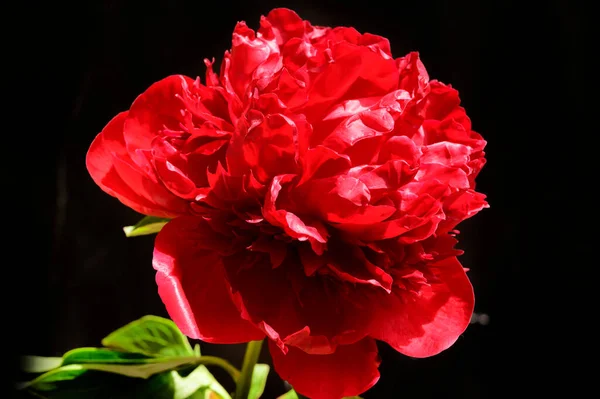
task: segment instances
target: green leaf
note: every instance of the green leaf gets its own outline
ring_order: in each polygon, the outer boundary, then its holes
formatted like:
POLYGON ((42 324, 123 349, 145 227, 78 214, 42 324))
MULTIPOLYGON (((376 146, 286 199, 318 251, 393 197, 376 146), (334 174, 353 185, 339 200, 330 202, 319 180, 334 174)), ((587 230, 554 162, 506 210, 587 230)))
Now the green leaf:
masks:
POLYGON ((66 352, 63 356, 61 365, 76 364, 96 363, 107 364, 140 364, 156 362, 156 358, 136 353, 131 353, 105 348, 79 348, 66 352))
POLYGON ((255 364, 252 374, 251 386, 248 395, 248 399, 258 399, 263 394, 267 379, 270 368, 268 364, 255 364))
POLYGON ((227 399, 231 399, 229 394, 217 381, 205 366, 201 365, 186 377, 182 377, 176 372, 172 372, 173 381, 176 388, 174 399, 202 398, 227 399), (202 388, 202 392, 198 391, 202 388))
POLYGON ((145 316, 122 327, 112 333, 102 340, 102 344, 107 347, 116 349, 127 352, 157 357, 188 356, 196 356, 187 339, 177 327, 173 321, 163 318, 149 315, 145 316))
POLYGON ((58 357, 52 357, 30 356, 23 356, 21 359, 21 370, 27 373, 43 373, 58 367, 62 366, 62 358, 58 357))
POLYGON ((40 391, 38 386, 30 387, 26 392, 33 394, 35 398, 52 399, 134 399, 144 399, 148 398, 157 399, 173 399, 175 394, 175 386, 171 372, 167 372, 155 375, 146 380, 126 377, 121 375, 94 371, 87 371, 75 379, 68 381, 60 381, 55 383, 51 390, 40 391))
POLYGON ((170 219, 156 217, 152 216, 147 216, 142 219, 136 224, 132 226, 127 226, 123 227, 123 231, 127 237, 131 237, 154 234, 159 232, 162 228, 170 219))
POLYGON ((26 388, 37 397, 52 399, 101 399, 114 398, 191 399, 231 399, 230 395, 216 380, 204 365, 200 365, 184 378, 176 371, 167 371, 153 376, 148 379, 129 378, 121 375, 89 370, 77 365, 63 366, 63 373, 55 373, 44 378, 39 378, 20 388, 26 388), (66 374, 66 371, 84 371, 79 374, 66 374))
POLYGON ((67 365, 69 366, 60 367, 49 371, 28 382, 17 384, 18 389, 24 389, 30 387, 43 391, 55 389, 55 383, 62 381, 72 380, 84 374, 87 370, 81 365, 67 365))
POLYGON ((85 364, 69 364, 45 373, 30 382, 18 385, 22 389, 33 385, 37 389, 43 389, 48 385, 47 389, 55 389, 47 384, 59 381, 70 380, 76 378, 88 370, 99 371, 122 375, 128 377, 146 379, 154 375, 173 370, 193 362, 196 358, 183 357, 179 358, 174 358, 164 361, 154 363, 142 364, 97 364, 93 363, 85 364))
POLYGON ((178 358, 172 358, 171 360, 145 364, 134 365, 112 364, 82 364, 81 366, 86 369, 113 373, 135 378, 141 378, 146 379, 153 375, 178 368, 184 365, 192 363, 197 358, 182 357, 178 358))

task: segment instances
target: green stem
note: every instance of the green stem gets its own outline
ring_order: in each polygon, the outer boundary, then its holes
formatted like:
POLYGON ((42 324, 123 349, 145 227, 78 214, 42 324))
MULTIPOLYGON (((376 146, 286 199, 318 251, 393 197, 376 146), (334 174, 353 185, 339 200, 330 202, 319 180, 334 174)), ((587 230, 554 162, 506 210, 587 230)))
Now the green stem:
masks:
POLYGON ((197 357, 195 363, 198 364, 219 366, 229 373, 233 379, 236 383, 239 379, 241 374, 239 370, 227 361, 221 358, 213 356, 202 356, 198 358, 197 357))
POLYGON ((263 342, 262 340, 258 341, 250 341, 247 345, 240 377, 237 381, 234 399, 247 399, 251 384, 253 370, 259 356, 263 342))

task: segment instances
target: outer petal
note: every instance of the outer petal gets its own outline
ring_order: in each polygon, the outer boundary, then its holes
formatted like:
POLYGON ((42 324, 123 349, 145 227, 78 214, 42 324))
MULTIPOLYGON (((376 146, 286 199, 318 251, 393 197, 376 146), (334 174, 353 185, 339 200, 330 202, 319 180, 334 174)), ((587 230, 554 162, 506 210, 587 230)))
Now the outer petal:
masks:
POLYGON ((92 178, 101 189, 110 195, 120 200, 123 204, 143 214, 161 217, 172 217, 185 213, 187 207, 184 201, 170 195, 162 185, 145 175, 133 162, 128 156, 123 139, 123 125, 129 113, 123 112, 113 118, 95 139, 89 149, 86 158, 86 166, 92 178), (132 184, 140 189, 133 189, 132 184))
POLYGON ((438 225, 437 233, 443 233, 451 230, 464 220, 473 216, 484 208, 488 208, 489 206, 485 200, 486 196, 483 194, 471 190, 455 192, 444 201, 443 207, 446 218, 438 225))
POLYGON ((222 254, 231 250, 231 239, 213 230, 202 217, 180 217, 169 222, 159 233, 156 239, 154 252, 153 265, 157 272, 156 278, 160 296, 164 303, 170 316, 184 334, 196 339, 214 343, 240 343, 264 338, 264 334, 242 319, 230 296, 230 288, 225 277, 221 260, 222 254))
POLYGON ((193 85, 194 81, 190 78, 182 75, 172 75, 152 84, 145 92, 138 96, 131 106, 128 119, 125 124, 124 138, 128 148, 132 150, 152 148, 152 141, 166 129, 176 131, 181 131, 182 116, 181 112, 184 108, 183 97, 185 89, 193 85))
POLYGON ((440 283, 434 283, 428 287, 424 285, 415 297, 406 292, 398 293, 394 295, 382 295, 376 299, 378 306, 373 307, 373 323, 371 327, 371 337, 385 341, 398 351, 406 355, 420 358, 432 356, 450 347, 464 331, 468 325, 473 311, 474 303, 473 289, 459 261, 454 257, 449 257, 430 266, 436 273, 440 283))
POLYGON ((343 397, 359 395, 374 385, 378 380, 380 376, 378 368, 380 362, 375 341, 371 338, 366 338, 353 344, 339 346, 334 353, 326 355, 311 355, 292 347, 286 355, 270 340, 269 345, 275 369, 281 378, 289 382, 296 391, 313 399, 339 399, 343 397))

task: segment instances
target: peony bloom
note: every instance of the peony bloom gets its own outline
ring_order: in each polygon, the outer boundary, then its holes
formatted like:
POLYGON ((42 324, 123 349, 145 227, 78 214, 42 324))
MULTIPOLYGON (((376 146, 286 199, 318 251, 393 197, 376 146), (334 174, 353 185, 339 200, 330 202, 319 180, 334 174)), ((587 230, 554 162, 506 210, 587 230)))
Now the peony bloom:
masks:
POLYGON ((261 19, 257 33, 240 21, 234 29, 231 52, 226 52, 218 75, 208 60, 205 82, 175 75, 155 83, 135 100, 129 111, 117 115, 94 140, 86 159, 90 174, 102 189, 143 214, 173 218, 156 237, 153 261, 159 293, 172 319, 190 337, 214 343, 240 343, 267 337, 276 371, 299 392, 315 399, 334 399, 363 393, 379 379, 376 340, 385 341, 399 352, 412 357, 430 357, 451 346, 468 325, 474 305, 473 289, 454 250, 456 225, 487 206, 484 195, 475 191, 475 178, 484 164, 484 140, 473 130, 455 89, 429 78, 417 52, 393 59, 388 39, 346 27, 330 28, 313 26, 288 9, 275 9, 261 19))

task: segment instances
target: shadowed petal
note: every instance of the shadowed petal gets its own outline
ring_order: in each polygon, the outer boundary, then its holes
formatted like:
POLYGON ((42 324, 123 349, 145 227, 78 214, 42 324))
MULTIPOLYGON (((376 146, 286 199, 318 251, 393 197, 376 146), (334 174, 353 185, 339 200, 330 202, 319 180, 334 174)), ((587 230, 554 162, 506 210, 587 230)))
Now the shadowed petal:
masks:
POLYGON ((264 338, 264 334, 243 319, 231 299, 230 288, 225 276, 221 260, 223 254, 231 249, 231 239, 213 230, 202 217, 181 217, 171 221, 161 230, 156 238, 153 261, 153 266, 157 271, 156 278, 160 296, 164 303, 170 316, 184 334, 190 337, 213 343, 240 343, 264 338))

